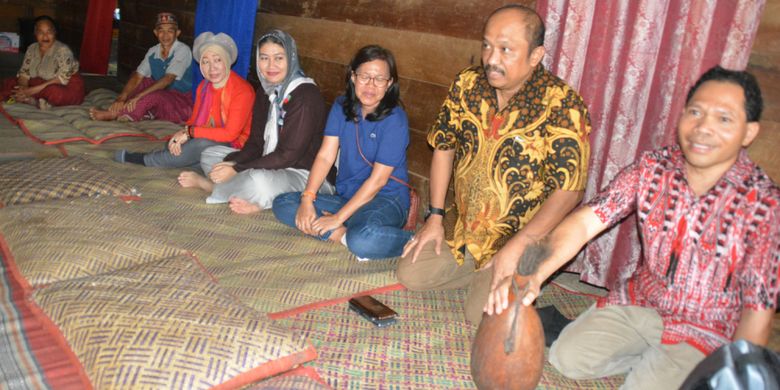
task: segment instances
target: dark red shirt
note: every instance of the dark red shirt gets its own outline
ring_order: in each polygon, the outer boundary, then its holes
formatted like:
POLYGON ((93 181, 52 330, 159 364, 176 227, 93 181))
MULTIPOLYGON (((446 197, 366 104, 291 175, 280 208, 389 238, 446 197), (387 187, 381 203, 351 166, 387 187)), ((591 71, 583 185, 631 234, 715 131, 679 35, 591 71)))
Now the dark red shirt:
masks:
POLYGON ((622 170, 609 186, 588 204, 603 222, 612 226, 636 210, 643 257, 632 276, 599 301, 599 308, 607 304, 634 305, 656 309, 665 324, 661 343, 668 344, 687 342, 707 354, 731 340, 737 328, 743 307, 758 310, 777 307, 780 270, 780 190, 763 171, 750 160, 744 151, 726 174, 704 196, 696 196, 687 182, 683 156, 678 146, 645 153, 638 161, 622 170))

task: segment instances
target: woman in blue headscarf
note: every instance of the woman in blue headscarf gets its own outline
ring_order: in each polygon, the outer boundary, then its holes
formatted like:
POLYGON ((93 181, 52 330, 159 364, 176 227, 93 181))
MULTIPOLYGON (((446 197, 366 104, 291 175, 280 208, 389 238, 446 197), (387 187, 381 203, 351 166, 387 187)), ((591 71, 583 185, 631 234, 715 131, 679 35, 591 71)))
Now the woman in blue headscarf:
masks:
MULTIPOLYGON (((238 213, 249 213, 272 207, 273 200, 278 194, 303 190, 307 182, 310 170, 321 144, 328 111, 323 97, 314 81, 306 76, 300 67, 296 44, 290 35, 280 30, 272 30, 261 36, 257 43, 257 72, 261 85, 262 92, 258 89, 253 111, 253 121, 249 139, 241 150, 225 146, 215 146, 204 150, 201 156, 201 166, 207 177, 189 171, 181 173, 178 180, 181 186, 200 188, 211 193, 206 203, 229 203, 232 210, 238 213)), ((333 193, 333 186, 327 182, 322 191, 333 193)))

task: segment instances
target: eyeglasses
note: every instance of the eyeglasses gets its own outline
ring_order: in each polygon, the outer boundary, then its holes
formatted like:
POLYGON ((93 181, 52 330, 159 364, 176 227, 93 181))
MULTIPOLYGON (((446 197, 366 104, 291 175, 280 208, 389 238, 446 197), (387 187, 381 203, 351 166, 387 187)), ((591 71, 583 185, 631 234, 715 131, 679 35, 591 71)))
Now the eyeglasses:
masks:
POLYGON ((363 73, 358 73, 352 72, 359 84, 363 85, 367 85, 371 81, 374 86, 379 87, 386 87, 391 78, 386 77, 382 76, 371 76, 367 74, 363 73))

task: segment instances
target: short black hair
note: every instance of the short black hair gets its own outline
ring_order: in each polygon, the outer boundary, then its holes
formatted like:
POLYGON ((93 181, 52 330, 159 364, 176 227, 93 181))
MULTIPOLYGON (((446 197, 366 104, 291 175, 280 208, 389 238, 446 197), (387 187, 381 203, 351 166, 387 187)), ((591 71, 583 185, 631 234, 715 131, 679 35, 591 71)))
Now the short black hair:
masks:
POLYGON ((506 10, 516 10, 522 12, 524 15, 524 21, 526 25, 526 39, 529 44, 529 52, 538 47, 544 45, 545 25, 539 14, 533 9, 521 4, 512 3, 500 7, 496 9, 488 16, 487 20, 489 20, 496 14, 506 10))
POLYGON ((755 77, 750 73, 746 71, 739 71, 726 69, 717 65, 704 73, 689 90, 686 100, 686 105, 688 104, 699 87, 706 82, 711 81, 728 82, 739 86, 742 88, 745 100, 745 110, 747 122, 755 122, 759 121, 763 110, 763 101, 761 91, 755 77))
POLYGON ((360 103, 355 93, 355 88, 352 78, 353 73, 364 63, 376 60, 384 60, 388 65, 391 79, 393 82, 391 86, 387 88, 383 97, 375 111, 367 115, 366 119, 370 121, 378 121, 384 119, 399 104, 400 98, 400 89, 398 81, 398 76, 395 59, 391 51, 380 46, 376 45, 370 45, 360 48, 348 66, 346 73, 346 85, 345 98, 342 105, 344 114, 348 120, 356 120, 358 115, 358 110, 360 103))
POLYGON ((37 28, 38 23, 42 21, 47 21, 45 22, 51 23, 50 24, 54 30, 55 34, 58 30, 57 25, 54 19, 51 17, 47 15, 40 15, 34 19, 33 24, 34 28, 37 28))

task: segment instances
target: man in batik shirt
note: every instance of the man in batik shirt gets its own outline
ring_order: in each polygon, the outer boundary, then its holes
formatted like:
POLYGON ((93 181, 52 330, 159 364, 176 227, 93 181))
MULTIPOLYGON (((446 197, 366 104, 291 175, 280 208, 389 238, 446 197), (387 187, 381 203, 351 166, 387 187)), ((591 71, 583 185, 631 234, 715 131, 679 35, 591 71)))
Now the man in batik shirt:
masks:
POLYGON ((587 137, 590 129, 587 109, 579 94, 542 67, 544 27, 542 20, 531 8, 510 4, 494 11, 485 24, 481 67, 468 68, 458 75, 428 136, 428 142, 434 149, 430 178, 430 206, 425 225, 407 245, 397 271, 399 281, 411 290, 443 289, 469 287, 465 308, 466 319, 475 324, 479 323, 492 280, 498 281, 512 274, 525 245, 544 236, 580 201, 585 186, 589 146, 587 137), (445 200, 450 179, 454 172, 454 207, 446 212, 456 221, 444 228, 445 200), (442 250, 445 230, 447 247, 442 250))
MULTIPOLYGON (((765 347, 769 339, 780 289, 780 190, 763 171, 750 160, 745 149, 757 136, 762 105, 761 93, 754 77, 748 73, 715 67, 704 74, 690 91, 678 125, 678 145, 646 153, 633 164, 622 170, 607 188, 586 205, 567 218, 551 233, 548 244, 551 253, 532 278, 522 304, 529 305, 539 293, 540 284, 577 253, 586 242, 635 211, 644 256, 634 274, 565 328, 550 349, 549 360, 559 371, 571 378, 582 379, 627 373, 624 389, 677 389, 696 364, 718 347, 740 338, 765 347)), ((502 282, 490 295, 486 310, 489 314, 506 309, 508 284, 502 282)))

